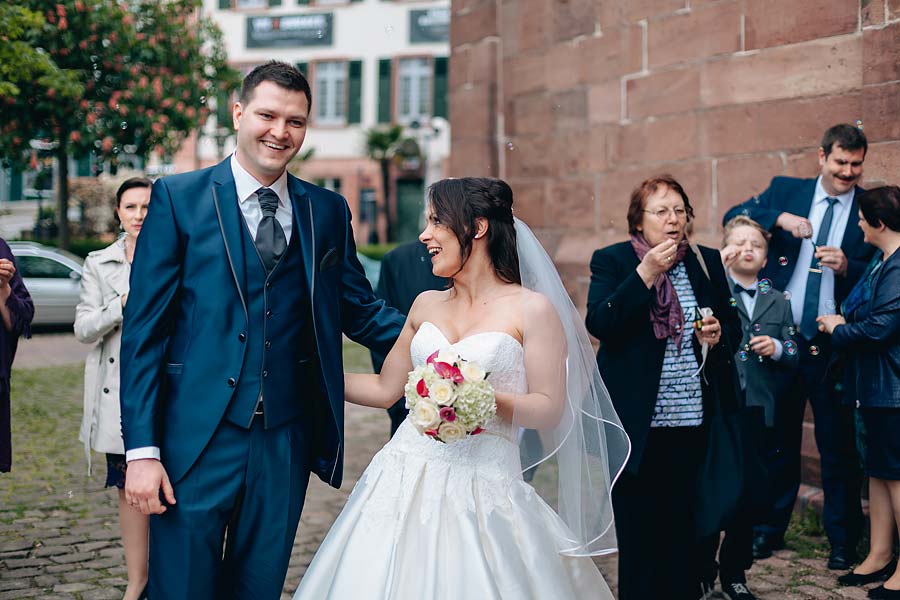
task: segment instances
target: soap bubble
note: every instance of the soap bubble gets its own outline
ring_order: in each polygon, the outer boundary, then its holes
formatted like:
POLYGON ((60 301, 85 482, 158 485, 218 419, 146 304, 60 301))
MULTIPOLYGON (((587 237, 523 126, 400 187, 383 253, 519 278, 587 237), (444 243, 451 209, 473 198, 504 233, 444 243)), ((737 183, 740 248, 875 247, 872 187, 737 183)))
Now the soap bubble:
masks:
POLYGON ((785 291, 783 294, 786 300, 790 300, 791 298, 791 294, 789 291, 785 291))
POLYGON ((792 356, 797 353, 797 347, 795 342, 791 340, 784 341, 783 348, 787 355, 792 356))
POLYGON ((743 350, 741 351, 740 351, 738 356, 740 361, 745 362, 749 359, 749 355, 747 351, 743 350))
POLYGON ((732 296, 729 300, 729 302, 730 306, 735 307, 737 306, 737 302, 735 298, 733 297, 732 296))
POLYGON ((818 356, 820 352, 818 346, 813 345, 809 347, 809 351, 810 355, 814 356, 818 356))
POLYGON ((789 262, 786 256, 780 256, 778 260, 779 265, 783 267, 788 265, 789 262))
POLYGON ((759 323, 753 325, 753 330, 755 333, 759 333, 761 331, 761 327, 759 323))
POLYGON ((758 282, 758 288, 761 294, 767 294, 771 291, 772 287, 772 283, 769 279, 765 278, 758 282))

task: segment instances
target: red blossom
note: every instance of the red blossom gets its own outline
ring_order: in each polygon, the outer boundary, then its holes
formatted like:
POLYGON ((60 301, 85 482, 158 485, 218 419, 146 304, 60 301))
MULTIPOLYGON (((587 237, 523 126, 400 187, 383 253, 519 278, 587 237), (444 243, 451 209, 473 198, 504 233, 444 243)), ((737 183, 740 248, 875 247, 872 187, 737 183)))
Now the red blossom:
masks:
POLYGON ((471 433, 471 435, 476 435, 481 433, 485 430, 484 429, 480 427, 476 427, 471 433))
POLYGON ((455 410, 451 407, 444 407, 440 409, 439 414, 441 419, 448 422, 452 422, 456 420, 456 415, 455 410))
POLYGON ((70 134, 70 139, 73 143, 77 143, 81 138, 80 132, 76 131, 72 131, 70 134))
POLYGON ((420 379, 416 386, 416 390, 419 396, 424 397, 429 397, 429 391, 425 382, 424 379, 420 379))
POLYGON ((436 372, 441 378, 446 379, 451 379, 451 370, 453 367, 449 363, 437 361, 433 361, 433 366, 436 372))
MULTIPOLYGON (((67 21, 67 20, 64 16, 62 17, 61 17, 58 23, 58 29, 62 31, 66 30, 68 26, 67 21)), ((61 51, 63 50, 67 50, 68 49, 62 48, 61 51)))
POLYGON ((430 430, 425 430, 425 434, 432 437, 436 437, 438 435, 438 431, 437 430, 429 429, 430 430))
POLYGON ((426 364, 430 364, 434 363, 439 353, 439 350, 435 350, 426 360, 426 364))

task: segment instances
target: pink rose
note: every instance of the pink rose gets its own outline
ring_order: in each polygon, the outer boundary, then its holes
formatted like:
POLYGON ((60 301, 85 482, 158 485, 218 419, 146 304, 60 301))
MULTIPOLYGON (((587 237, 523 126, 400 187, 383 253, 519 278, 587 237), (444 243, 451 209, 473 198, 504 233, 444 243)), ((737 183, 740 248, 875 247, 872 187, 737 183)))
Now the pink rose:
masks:
POLYGON ((456 416, 455 411, 452 407, 447 406, 439 409, 439 415, 443 421, 452 422, 456 420, 456 416))

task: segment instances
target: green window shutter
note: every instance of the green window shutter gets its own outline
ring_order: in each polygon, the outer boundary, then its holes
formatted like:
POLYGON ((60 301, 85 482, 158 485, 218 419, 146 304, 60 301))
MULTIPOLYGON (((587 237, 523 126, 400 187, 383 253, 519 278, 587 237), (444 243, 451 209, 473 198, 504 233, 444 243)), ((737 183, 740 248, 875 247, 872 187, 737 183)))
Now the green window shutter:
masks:
POLYGON ((392 119, 392 76, 391 78, 392 63, 392 59, 380 59, 378 69, 378 116, 377 121, 380 123, 390 123, 392 119))
POLYGON ((268 3, 269 7, 277 7, 282 5, 282 0, 268 0, 268 3))
POLYGON ((436 117, 448 118, 448 57, 434 57, 434 64, 433 93, 433 100, 432 115, 436 117))
POLYGON ((347 120, 348 124, 361 123, 362 81, 362 60, 356 60, 348 62, 348 75, 349 79, 348 90, 348 99, 347 120))
POLYGON ((350 0, 351 3, 356 2, 362 2, 365 0, 350 0))
POLYGON ((219 0, 219 9, 231 9, 232 7, 232 0, 219 0))
POLYGON ((309 0, 297 0, 297 4, 300 5, 307 5, 309 4, 309 0))
POLYGON ((296 68, 308 79, 309 62, 299 62, 295 64, 296 68))
POLYGON ((21 170, 16 167, 12 167, 9 174, 10 176, 9 199, 12 200, 23 200, 23 178, 21 170))
POLYGON ((216 110, 217 126, 230 129, 232 126, 232 111, 233 103, 231 94, 223 91, 219 91, 216 96, 216 110))
POLYGON ((76 159, 76 177, 87 177, 91 175, 91 162, 90 155, 88 154, 76 159))

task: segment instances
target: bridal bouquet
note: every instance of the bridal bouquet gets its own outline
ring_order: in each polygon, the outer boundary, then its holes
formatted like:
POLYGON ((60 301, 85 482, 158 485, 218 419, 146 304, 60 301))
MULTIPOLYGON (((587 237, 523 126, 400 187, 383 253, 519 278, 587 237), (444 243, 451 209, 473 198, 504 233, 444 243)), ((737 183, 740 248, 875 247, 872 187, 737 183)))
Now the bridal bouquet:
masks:
POLYGON ((445 443, 461 440, 468 435, 475 435, 482 432, 485 425, 496 413, 494 391, 483 368, 473 361, 467 361, 450 349, 435 351, 423 365, 410 372, 405 389, 406 406, 410 411, 410 421, 423 434, 445 443))

